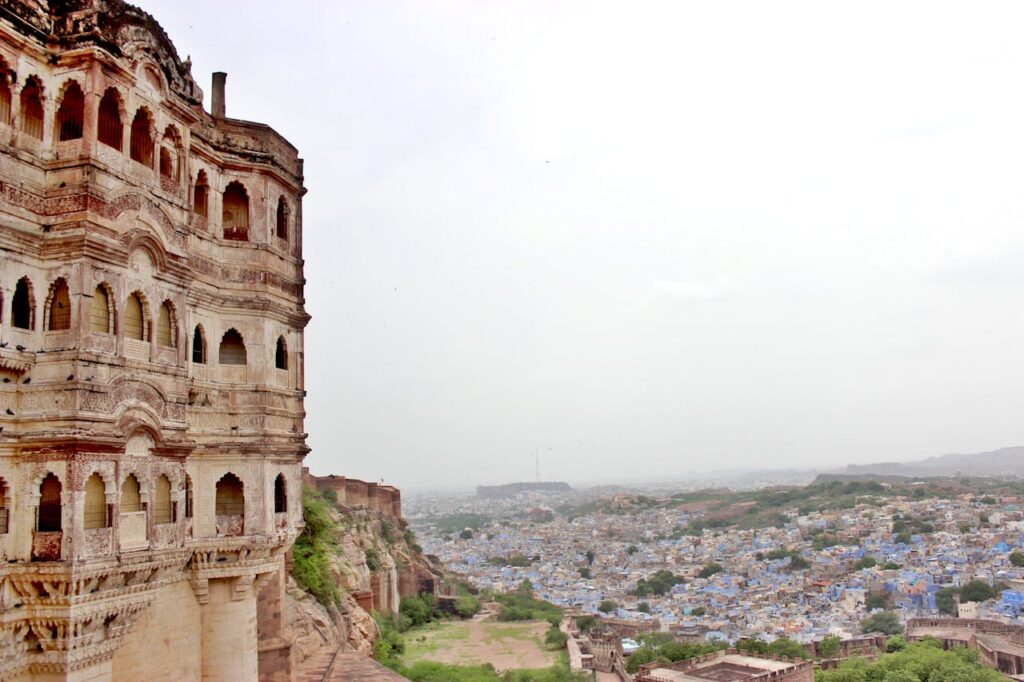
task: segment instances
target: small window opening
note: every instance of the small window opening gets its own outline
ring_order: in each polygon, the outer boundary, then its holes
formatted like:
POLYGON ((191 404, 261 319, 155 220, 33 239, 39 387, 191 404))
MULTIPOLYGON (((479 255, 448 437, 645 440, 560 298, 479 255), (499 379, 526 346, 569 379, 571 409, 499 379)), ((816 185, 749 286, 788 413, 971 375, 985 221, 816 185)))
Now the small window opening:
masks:
POLYGON ((193 486, 191 477, 186 474, 185 483, 185 518, 193 518, 193 486))
POLYGON ((138 293, 132 293, 127 300, 124 317, 124 338, 139 340, 146 340, 146 324, 143 303, 138 293))
POLYGON ((286 481, 282 472, 275 478, 274 495, 274 509, 275 513, 283 513, 287 512, 287 498, 286 481))
POLYGON ((193 205, 195 214, 204 218, 208 218, 208 183, 205 171, 200 170, 198 174, 194 190, 193 205))
POLYGON ((59 278, 55 283, 52 292, 49 304, 48 317, 48 330, 53 331, 69 329, 71 318, 69 288, 64 278, 59 278))
POLYGON ((0 534, 7 534, 9 531, 9 491, 6 482, 0 477, 0 534))
POLYGON ((201 325, 197 325, 194 330, 192 348, 192 362, 196 364, 205 364, 206 360, 206 354, 205 341, 201 325))
POLYGON ((83 521, 85 530, 109 527, 110 523, 106 501, 106 494, 105 483, 99 473, 93 473, 86 481, 85 490, 84 513, 83 521))
POLYGON ((100 102, 98 122, 98 141, 121 152, 123 139, 123 125, 120 110, 120 98, 115 88, 108 88, 100 102))
POLYGON ((12 93, 8 76, 9 68, 5 63, 0 60, 0 123, 6 125, 10 125, 11 121, 12 107, 12 93))
POLYGON ((157 344, 164 347, 176 347, 176 328, 173 309, 169 302, 165 301, 160 307, 157 328, 157 344))
POLYGON ((62 502, 61 498, 62 486, 59 480, 55 474, 49 473, 43 480, 40 486, 40 498, 37 516, 36 530, 40 532, 56 532, 62 530, 62 502))
POLYGON ((160 475, 157 479, 154 491, 153 512, 155 524, 164 524, 173 522, 173 517, 171 499, 171 485, 169 480, 166 475, 160 475))
POLYGON ((43 136, 43 123, 44 113, 41 87, 38 80, 33 76, 28 79, 22 89, 20 103, 21 132, 40 140, 43 136))
POLYGON ((216 491, 215 512, 217 516, 237 516, 244 515, 244 492, 243 485, 239 478, 231 473, 227 473, 216 483, 216 491))
POLYGON ((31 299, 30 282, 27 277, 24 277, 17 282, 12 300, 12 325, 17 328, 26 329, 34 329, 33 303, 31 299))
POLYGON ((136 113, 131 125, 130 148, 130 158, 147 167, 152 168, 154 147, 151 118, 148 111, 144 108, 140 108, 136 113))
POLYGON ((129 474, 122 484, 121 489, 120 512, 125 513, 139 512, 142 511, 142 506, 140 488, 139 482, 134 474, 129 474))
POLYGON ((288 236, 288 212, 289 214, 287 203, 283 197, 279 197, 276 213, 276 234, 278 238, 287 240, 288 236))
POLYGON ((85 100, 84 94, 77 82, 71 81, 65 90, 57 115, 57 125, 59 132, 59 141, 65 141, 81 139, 83 135, 85 100))
POLYGON ((110 304, 110 298, 105 287, 101 284, 95 290, 90 307, 90 328, 92 333, 108 334, 112 333, 113 329, 112 310, 110 304))
POLYGON ((275 366, 277 369, 286 370, 288 369, 288 358, 287 349, 284 337, 282 336, 277 339, 275 358, 275 366))
POLYGON ((248 197, 245 187, 237 181, 233 181, 226 188, 223 197, 223 207, 222 222, 224 239, 244 241, 248 241, 249 219, 249 210, 248 197))
POLYGON ((247 361, 245 344, 243 339, 239 332, 232 328, 227 331, 222 338, 219 350, 219 363, 223 365, 245 365, 247 361))

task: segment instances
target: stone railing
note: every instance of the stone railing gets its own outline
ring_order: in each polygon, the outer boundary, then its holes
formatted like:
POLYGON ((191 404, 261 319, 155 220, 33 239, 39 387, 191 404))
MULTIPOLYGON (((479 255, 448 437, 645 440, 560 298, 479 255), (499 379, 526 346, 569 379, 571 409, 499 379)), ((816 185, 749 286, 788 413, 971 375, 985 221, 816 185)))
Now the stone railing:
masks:
POLYGON ((119 546, 122 551, 148 548, 146 511, 137 512, 123 512, 119 514, 119 528, 118 532, 119 546))
POLYGON ((239 536, 244 535, 244 515, 216 515, 216 534, 219 536, 239 536))
POLYGON ((61 553, 63 535, 62 531, 34 531, 32 538, 32 556, 34 560, 45 561, 57 561, 61 560, 61 553))

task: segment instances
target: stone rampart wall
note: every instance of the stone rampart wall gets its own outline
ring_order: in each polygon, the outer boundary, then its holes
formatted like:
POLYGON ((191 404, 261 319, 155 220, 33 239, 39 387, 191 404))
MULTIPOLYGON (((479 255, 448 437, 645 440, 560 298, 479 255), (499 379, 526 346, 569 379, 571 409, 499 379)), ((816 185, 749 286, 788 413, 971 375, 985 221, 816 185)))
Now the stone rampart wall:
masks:
POLYGON ((336 496, 338 504, 350 507, 368 509, 398 518, 402 515, 400 490, 391 486, 333 475, 325 476, 312 476, 307 468, 303 468, 303 480, 307 486, 315 490, 332 490, 336 496))

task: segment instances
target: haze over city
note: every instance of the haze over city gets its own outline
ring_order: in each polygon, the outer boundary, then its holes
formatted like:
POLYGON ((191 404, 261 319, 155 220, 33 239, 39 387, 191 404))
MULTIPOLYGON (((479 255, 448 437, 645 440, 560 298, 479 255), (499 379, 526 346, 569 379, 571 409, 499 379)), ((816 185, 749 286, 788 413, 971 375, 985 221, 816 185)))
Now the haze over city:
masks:
POLYGON ((369 2, 313 3, 282 13, 277 3, 146 2, 198 75, 227 70, 227 116, 268 121, 302 151, 309 193, 303 202, 310 324, 306 343, 309 467, 413 488, 531 479, 538 448, 545 478, 579 481, 677 474, 730 467, 823 466, 984 450, 1024 443, 1021 347, 1024 237, 1024 94, 1016 85, 1024 68, 1019 4, 863 3, 846 8, 818 3, 630 3, 583 3, 369 2))

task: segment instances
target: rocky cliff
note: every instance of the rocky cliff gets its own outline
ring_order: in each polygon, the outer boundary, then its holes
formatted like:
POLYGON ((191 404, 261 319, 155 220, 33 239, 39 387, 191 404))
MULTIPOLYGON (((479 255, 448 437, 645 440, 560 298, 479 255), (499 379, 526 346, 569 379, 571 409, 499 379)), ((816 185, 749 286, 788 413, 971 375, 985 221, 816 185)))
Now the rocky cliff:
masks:
POLYGON ((393 503, 353 506, 340 499, 333 486, 316 485, 320 481, 337 477, 316 478, 306 475, 306 529, 295 546, 295 557, 288 583, 286 611, 289 635, 293 642, 296 665, 327 648, 372 655, 377 634, 372 612, 397 613, 401 598, 427 592, 439 594, 445 576, 436 560, 423 555, 400 512, 400 505, 393 503))

